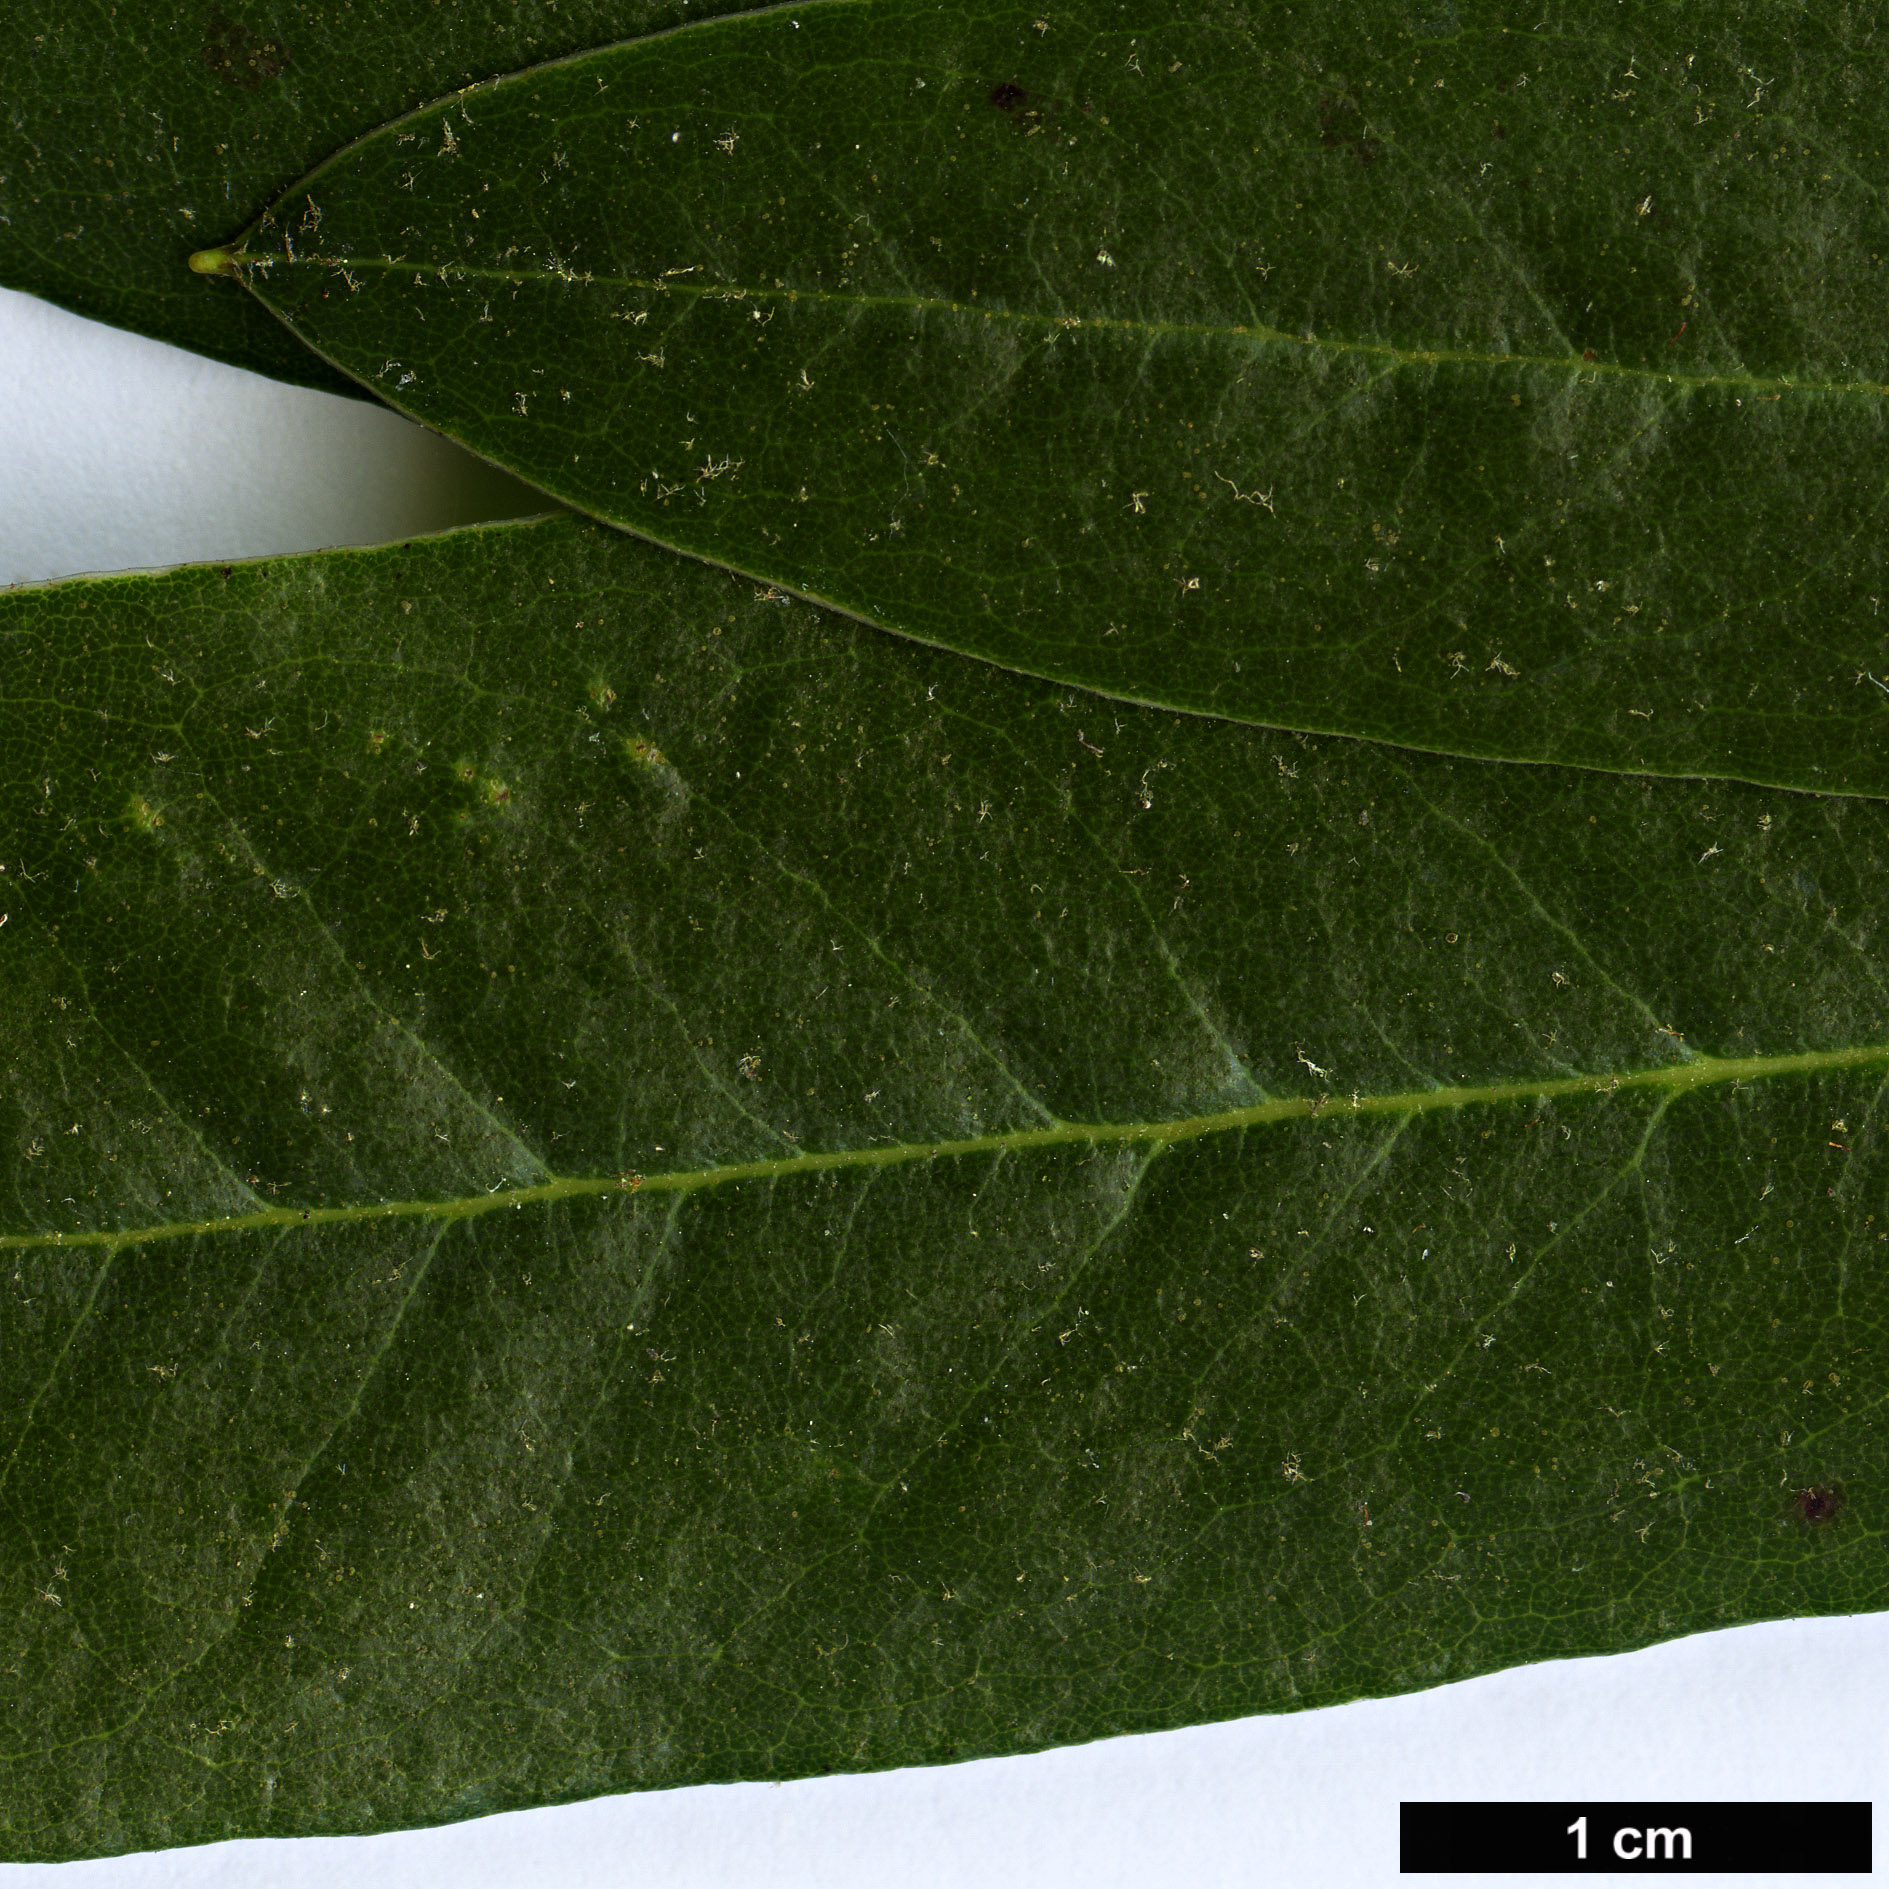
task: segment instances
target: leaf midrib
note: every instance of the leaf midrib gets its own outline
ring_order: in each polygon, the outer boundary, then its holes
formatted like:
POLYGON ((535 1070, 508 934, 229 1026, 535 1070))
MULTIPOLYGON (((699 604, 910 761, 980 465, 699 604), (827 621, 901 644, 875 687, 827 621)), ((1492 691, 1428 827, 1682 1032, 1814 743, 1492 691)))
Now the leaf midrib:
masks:
MULTIPOLYGON (((1221 324, 1107 316, 1060 315, 917 295, 868 294, 819 289, 755 287, 720 282, 689 284, 667 277, 650 278, 410 260, 406 258, 288 254, 288 266, 365 272, 435 274, 445 280, 488 281, 514 287, 560 281, 583 286, 711 300, 752 301, 859 309, 889 308, 914 314, 967 316, 1060 332, 1082 329, 1122 332, 1141 338, 1232 340, 1335 357, 1355 357, 1403 368, 1446 366, 1530 369, 1686 389, 1747 393, 1762 398, 1789 392, 1879 398, 1889 395, 1889 384, 1864 380, 1844 382, 1741 373, 1701 373, 1566 355, 1536 355, 1436 346, 1400 347, 1387 343, 1285 331, 1263 323, 1221 324)), ((205 259, 224 255, 258 297, 250 274, 277 266, 279 259, 235 250, 199 252, 205 259)))
POLYGON ((1076 1145, 1152 1145, 1155 1150, 1223 1133, 1334 1114, 1414 1117, 1443 1110, 1635 1091, 1660 1093, 1667 1101, 1699 1088, 1834 1073, 1889 1063, 1889 1043, 1739 1059, 1699 1055, 1680 1062, 1625 1073, 1517 1080, 1381 1094, 1279 1098, 1235 1109, 1161 1121, 1057 1124, 964 1138, 894 1143, 663 1172, 555 1177, 547 1182, 468 1196, 312 1207, 271 1207, 247 1214, 129 1228, 0 1235, 0 1250, 88 1247, 119 1248, 164 1240, 331 1224, 358 1224, 391 1219, 446 1221, 588 1197, 642 1193, 682 1193, 818 1173, 1076 1145))

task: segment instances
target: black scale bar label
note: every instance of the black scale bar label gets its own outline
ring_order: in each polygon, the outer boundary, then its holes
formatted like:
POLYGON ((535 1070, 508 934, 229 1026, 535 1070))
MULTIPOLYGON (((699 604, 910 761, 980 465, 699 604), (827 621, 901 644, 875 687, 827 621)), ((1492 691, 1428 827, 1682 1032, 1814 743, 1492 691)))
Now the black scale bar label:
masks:
POLYGON ((1401 1806, 1401 1869, 1403 1873, 1682 1873, 1699 1872, 1868 1874, 1872 1868, 1872 1806, 1867 1803, 1405 1803, 1401 1806))

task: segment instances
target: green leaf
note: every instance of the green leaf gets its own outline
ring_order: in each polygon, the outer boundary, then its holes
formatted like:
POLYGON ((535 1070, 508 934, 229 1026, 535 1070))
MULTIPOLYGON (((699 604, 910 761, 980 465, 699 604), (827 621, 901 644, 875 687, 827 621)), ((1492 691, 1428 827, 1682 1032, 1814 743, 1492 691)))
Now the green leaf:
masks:
POLYGON ((1038 19, 1028 7, 836 0, 709 22, 491 82, 388 125, 299 181, 236 249, 204 252, 199 267, 235 270, 307 342, 395 404, 595 515, 918 639, 1128 699, 1441 751, 1872 794, 1889 791, 1883 449, 1889 354, 1875 16, 1717 5, 1450 6, 1436 22, 1360 4, 1172 9, 1144 24, 1094 5, 1038 19))
POLYGON ((591 526, 561 519, 358 553, 64 585, 0 598, 0 685, 12 734, 0 774, 0 1524, 7 1852, 46 1859, 242 1834, 369 1830, 640 1786, 934 1761, 1421 1687, 1520 1661, 1624 1647, 1738 1620, 1883 1607, 1888 998, 1881 915, 1889 810, 1877 802, 1452 761, 1121 706, 893 640, 591 526))
POLYGON ((0 46, 0 284, 38 295, 80 313, 279 378, 358 395, 358 384, 311 356, 234 288, 208 293, 187 272, 186 257, 206 240, 258 214, 286 184, 340 144, 399 112, 498 70, 724 9, 731 0, 527 0, 377 0, 367 9, 284 0, 231 0, 224 6, 181 0, 118 0, 108 9, 77 9, 58 0, 10 0, 0 46))

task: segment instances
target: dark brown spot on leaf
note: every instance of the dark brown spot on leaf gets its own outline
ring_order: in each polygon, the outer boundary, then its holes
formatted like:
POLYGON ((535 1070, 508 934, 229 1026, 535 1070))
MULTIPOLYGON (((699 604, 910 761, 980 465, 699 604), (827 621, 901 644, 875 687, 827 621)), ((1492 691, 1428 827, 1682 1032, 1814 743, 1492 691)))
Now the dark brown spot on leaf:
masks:
POLYGON ((1008 112, 1015 110, 1026 102, 1028 95, 1025 88, 1012 82, 1004 82, 995 86, 989 94, 990 103, 1000 110, 1008 112))
POLYGON ((1320 143, 1329 148, 1340 148, 1351 140, 1362 128, 1362 117, 1354 100, 1343 94, 1333 94, 1320 99, 1316 108, 1320 129, 1320 143))
POLYGON ((246 93, 255 93, 266 80, 279 76, 291 59, 290 50, 279 40, 262 37, 244 25, 220 17, 213 20, 200 54, 204 64, 216 75, 246 93))
POLYGON ((1815 1486, 1800 1491, 1793 1497, 1793 1507, 1800 1520, 1808 1526, 1816 1527, 1828 1524, 1836 1519, 1843 1507, 1843 1496, 1841 1490, 1833 1486, 1815 1486))
POLYGON ((1327 148, 1346 150, 1366 167, 1377 160, 1382 148, 1379 140, 1364 135, 1364 118, 1356 100, 1346 93, 1338 93, 1321 98, 1316 108, 1320 129, 1320 143, 1327 148))

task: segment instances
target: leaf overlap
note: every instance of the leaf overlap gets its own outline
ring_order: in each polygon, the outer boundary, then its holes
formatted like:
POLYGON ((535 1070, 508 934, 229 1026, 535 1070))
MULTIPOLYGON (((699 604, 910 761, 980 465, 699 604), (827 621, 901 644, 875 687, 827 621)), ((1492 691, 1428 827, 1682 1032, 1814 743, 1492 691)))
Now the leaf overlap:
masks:
POLYGON ((308 344, 390 401, 582 510, 927 642, 1128 699, 1447 752, 1874 794, 1889 786, 1882 594, 1883 212, 1841 67, 1794 82, 1789 146, 1758 171, 1741 67, 1690 18, 1660 13, 1579 36, 1524 30, 1499 9, 1453 40, 1385 33, 1375 8, 1276 9, 1253 21, 1208 11, 1130 25, 1078 12, 1045 27, 1028 8, 833 0, 693 25, 477 86, 372 133, 299 180, 239 245, 203 260, 236 271, 308 344), (1376 155, 1359 163, 1335 128, 1369 127, 1376 155), (1788 153, 1800 190, 1785 212, 1777 162, 1788 153))

